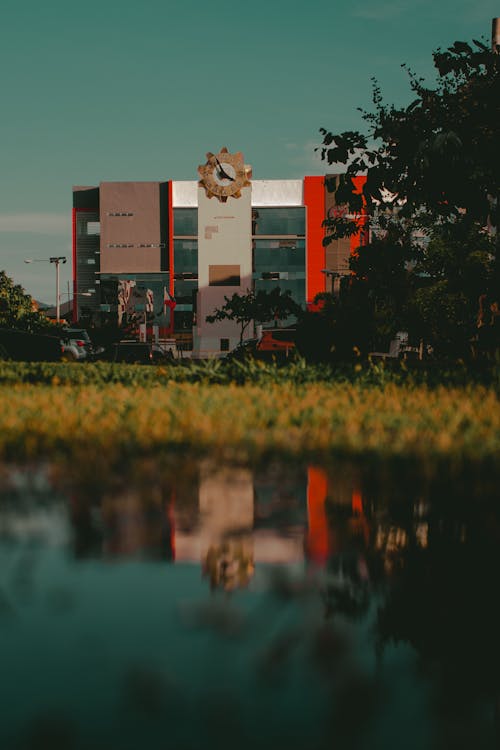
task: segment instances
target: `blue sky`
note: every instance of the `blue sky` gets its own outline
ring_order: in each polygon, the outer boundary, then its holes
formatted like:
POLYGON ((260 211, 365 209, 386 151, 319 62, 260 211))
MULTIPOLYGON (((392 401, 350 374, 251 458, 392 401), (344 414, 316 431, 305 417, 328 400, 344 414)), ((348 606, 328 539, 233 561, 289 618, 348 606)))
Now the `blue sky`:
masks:
POLYGON ((82 5, 61 0, 3 0, 0 27, 0 76, 3 107, 0 122, 0 266, 38 300, 55 301, 55 272, 50 263, 24 264, 23 259, 67 255, 69 261, 61 270, 61 291, 71 277, 71 187, 75 184, 97 184, 102 180, 197 179, 196 170, 208 151, 227 145, 230 150, 242 150, 256 178, 292 178, 326 171, 313 152, 322 125, 336 132, 361 126, 357 107, 370 108, 372 75, 379 80, 386 100, 400 104, 410 101, 406 75, 400 66, 405 61, 418 73, 432 79, 432 51, 458 39, 489 38, 491 18, 500 15, 499 0, 442 0, 390 0, 341 3, 337 0, 256 0, 247 4, 226 0, 199 2, 192 0, 87 0, 82 5))

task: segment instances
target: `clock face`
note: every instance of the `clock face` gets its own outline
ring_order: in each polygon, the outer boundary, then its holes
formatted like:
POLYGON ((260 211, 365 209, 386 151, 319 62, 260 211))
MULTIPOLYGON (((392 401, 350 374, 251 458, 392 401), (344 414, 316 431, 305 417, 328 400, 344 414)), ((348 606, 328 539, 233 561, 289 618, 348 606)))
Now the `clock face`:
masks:
POLYGON ((241 188, 249 186, 248 173, 245 167, 242 152, 230 154, 226 148, 222 148, 218 154, 207 153, 207 163, 198 167, 198 171, 201 177, 199 185, 205 188, 206 193, 209 198, 216 197, 222 202, 226 202, 229 197, 239 198, 241 194, 241 188))

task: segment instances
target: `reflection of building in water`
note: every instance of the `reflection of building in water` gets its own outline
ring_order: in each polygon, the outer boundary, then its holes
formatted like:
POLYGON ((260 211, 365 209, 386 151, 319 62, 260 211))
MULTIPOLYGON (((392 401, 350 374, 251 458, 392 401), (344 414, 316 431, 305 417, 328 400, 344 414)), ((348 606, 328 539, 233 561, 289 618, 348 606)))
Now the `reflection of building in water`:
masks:
POLYGON ((212 586, 220 586, 226 589, 246 585, 253 573, 255 563, 294 563, 304 560, 303 536, 306 519, 304 513, 297 513, 297 509, 305 507, 305 481, 300 482, 298 488, 294 477, 288 481, 270 476, 256 480, 251 470, 240 468, 224 468, 215 470, 211 467, 205 466, 200 469, 199 490, 199 524, 195 533, 177 528, 175 540, 176 561, 202 561, 212 586), (296 533, 289 533, 291 522, 296 533))
POLYGON ((134 556, 169 561, 201 563, 214 585, 230 588, 243 585, 250 579, 255 564, 288 564, 309 562, 320 569, 345 571, 348 558, 363 579, 364 569, 373 566, 375 556, 387 574, 393 570, 393 563, 410 542, 424 548, 428 539, 427 508, 415 503, 408 528, 397 526, 387 515, 384 504, 366 500, 351 478, 328 473, 316 467, 256 472, 243 468, 215 468, 206 464, 174 490, 147 482, 118 492, 102 492, 100 500, 73 499, 74 546, 77 556, 102 555, 110 557, 134 556))
POLYGON ((99 553, 106 557, 137 557, 170 561, 175 557, 172 499, 169 492, 166 496, 159 487, 145 487, 138 488, 130 488, 121 492, 103 493, 99 503, 89 502, 87 498, 72 497, 72 510, 74 534, 74 549, 78 557, 92 556, 99 553))
POLYGON ((75 534, 75 550, 79 557, 101 553, 107 556, 136 556, 182 562, 203 563, 214 580, 228 579, 247 575, 255 563, 272 564, 289 564, 310 561, 323 567, 342 547, 342 533, 331 508, 340 508, 343 518, 347 513, 349 538, 360 536, 368 543, 368 523, 363 511, 362 496, 345 481, 335 480, 318 468, 278 470, 271 469, 257 474, 246 468, 215 468, 207 464, 201 465, 198 472, 175 490, 148 483, 117 492, 103 492, 100 501, 74 498, 72 503, 75 534))

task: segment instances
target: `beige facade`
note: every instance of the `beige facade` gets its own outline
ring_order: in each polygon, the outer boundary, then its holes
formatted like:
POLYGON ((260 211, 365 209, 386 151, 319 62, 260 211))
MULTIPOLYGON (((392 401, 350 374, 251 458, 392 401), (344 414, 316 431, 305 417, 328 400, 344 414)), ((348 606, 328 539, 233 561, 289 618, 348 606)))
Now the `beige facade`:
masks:
MULTIPOLYGON (((225 321, 212 324, 206 322, 206 316, 212 314, 215 309, 224 305, 224 297, 231 297, 234 293, 243 294, 252 288, 252 227, 251 223, 252 205, 252 187, 242 188, 240 198, 229 197, 226 203, 222 203, 216 198, 208 198, 203 188, 198 189, 198 290, 194 350, 198 356, 210 356, 221 351, 221 339, 228 339, 228 349, 234 348, 240 340, 239 326, 233 322, 225 321)), ((253 332, 249 331, 246 336, 251 336, 253 332)))

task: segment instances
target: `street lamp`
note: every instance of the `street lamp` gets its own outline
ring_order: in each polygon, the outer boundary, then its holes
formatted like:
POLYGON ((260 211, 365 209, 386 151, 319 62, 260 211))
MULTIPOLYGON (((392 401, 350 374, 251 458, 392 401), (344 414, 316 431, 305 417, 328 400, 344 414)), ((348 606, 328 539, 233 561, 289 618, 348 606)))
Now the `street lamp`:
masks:
POLYGON ((56 316, 57 322, 59 322, 60 316, 60 302, 59 285, 60 281, 59 268, 60 263, 66 263, 66 256, 53 256, 48 259, 25 259, 24 263, 43 262, 49 262, 55 264, 56 272, 56 316))

